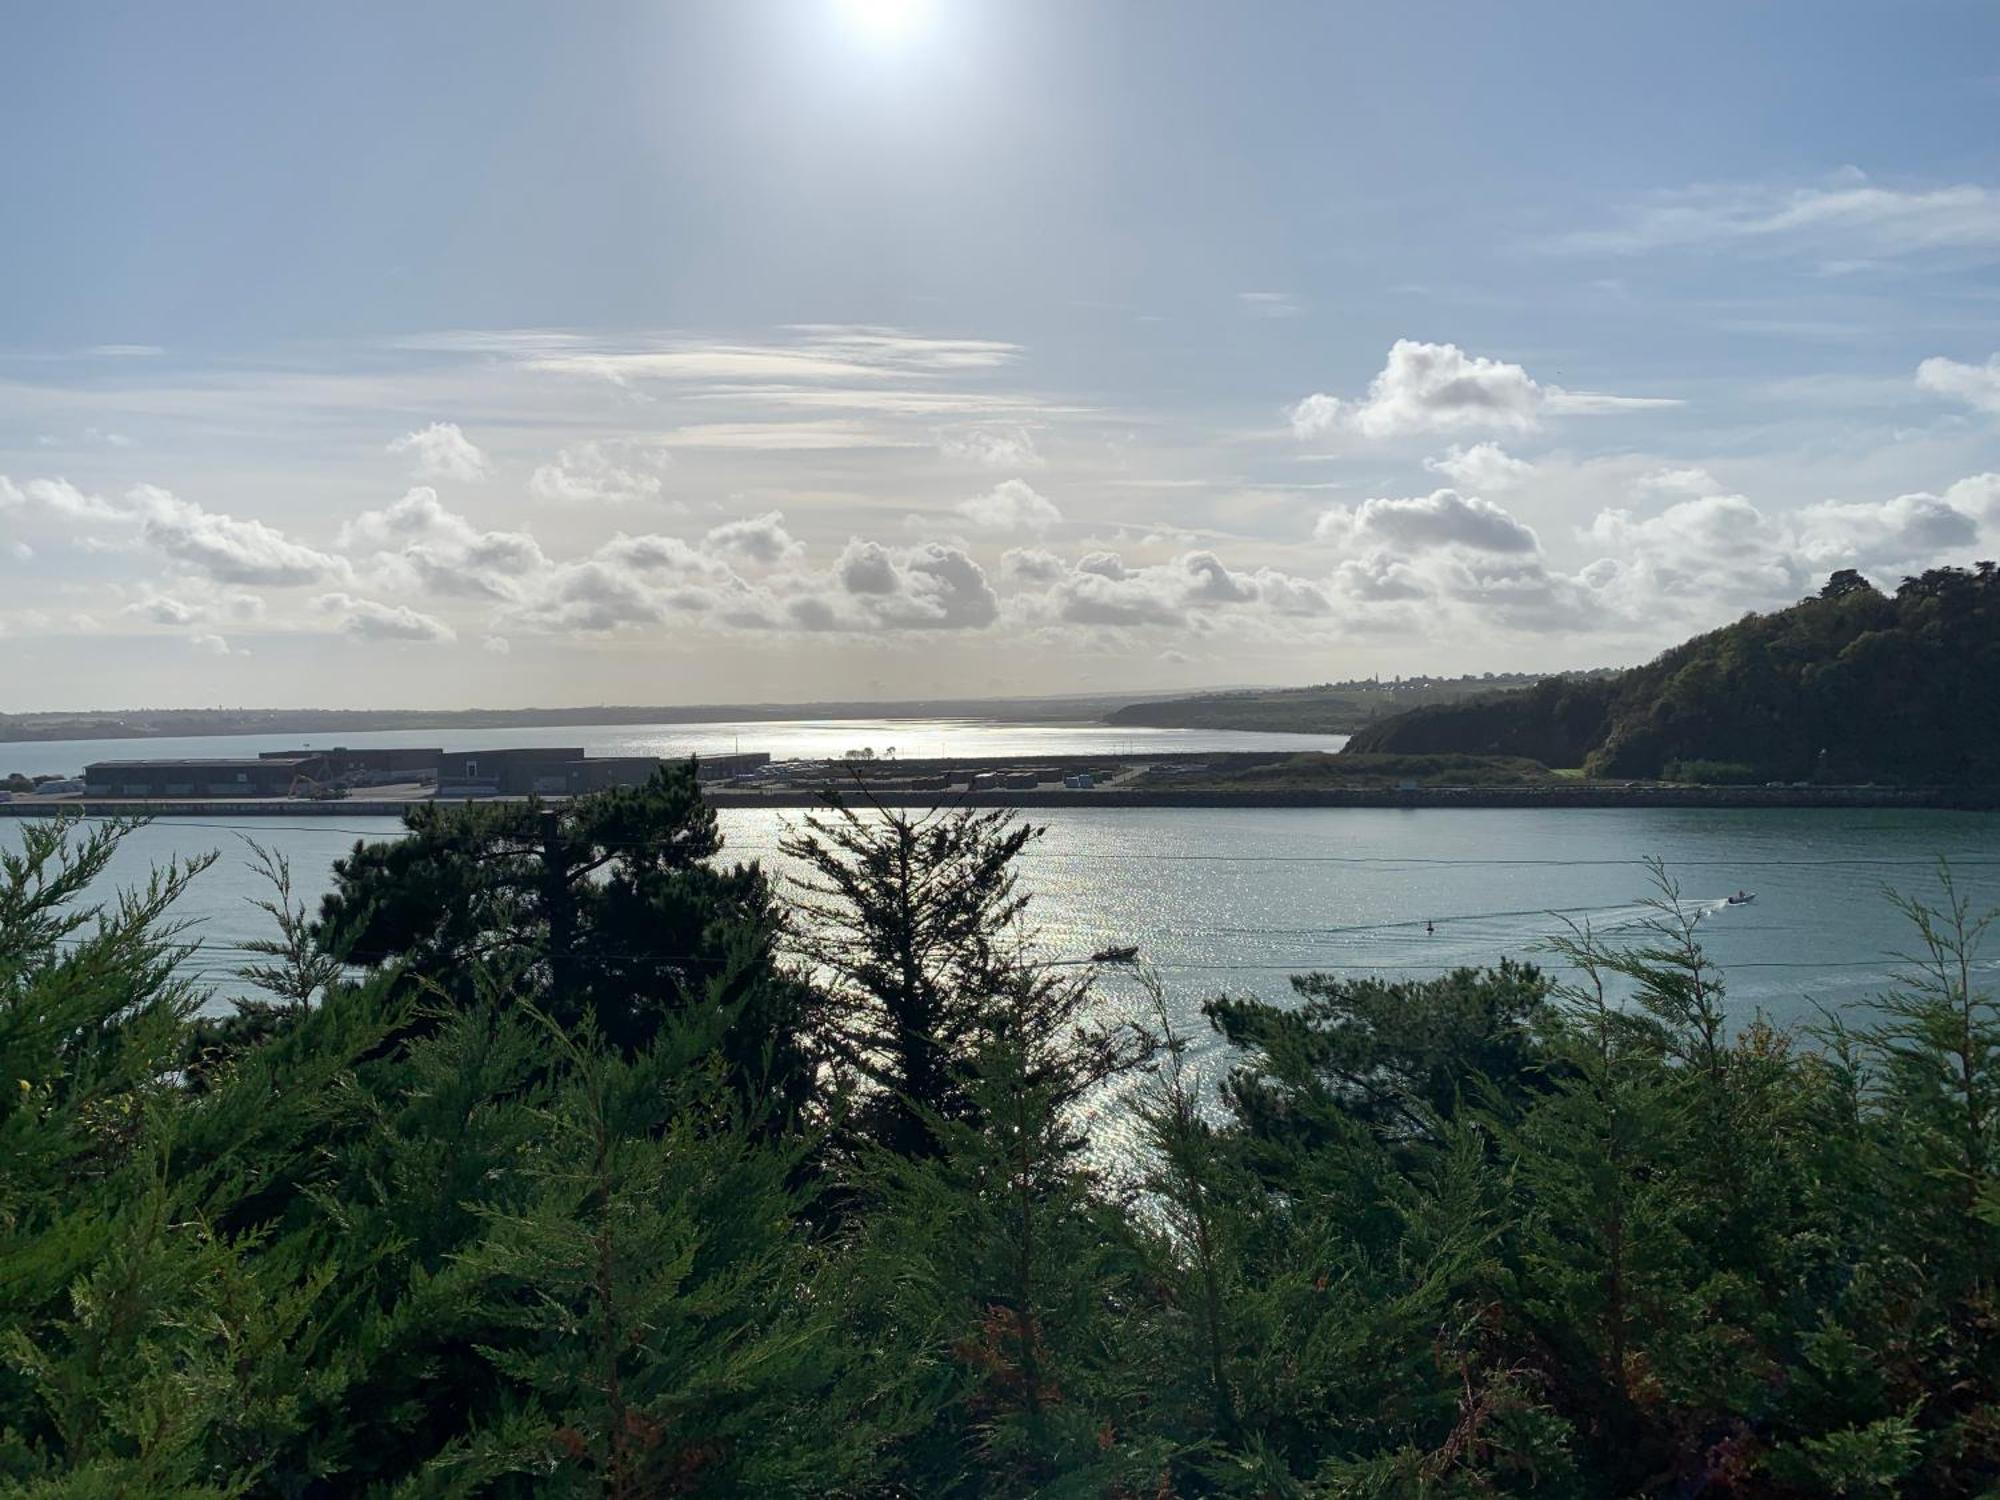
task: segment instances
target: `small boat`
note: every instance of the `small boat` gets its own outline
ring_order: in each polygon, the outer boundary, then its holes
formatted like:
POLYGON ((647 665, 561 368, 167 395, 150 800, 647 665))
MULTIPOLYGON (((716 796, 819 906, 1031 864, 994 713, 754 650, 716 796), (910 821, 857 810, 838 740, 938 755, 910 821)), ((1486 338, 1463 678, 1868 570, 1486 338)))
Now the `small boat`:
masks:
POLYGON ((1091 962, 1105 964, 1129 964, 1137 961, 1139 950, 1136 945, 1106 947, 1091 955, 1091 962))
POLYGON ((1730 906, 1745 905, 1756 900, 1755 893, 1739 890, 1738 892, 1727 897, 1725 904, 1730 906))

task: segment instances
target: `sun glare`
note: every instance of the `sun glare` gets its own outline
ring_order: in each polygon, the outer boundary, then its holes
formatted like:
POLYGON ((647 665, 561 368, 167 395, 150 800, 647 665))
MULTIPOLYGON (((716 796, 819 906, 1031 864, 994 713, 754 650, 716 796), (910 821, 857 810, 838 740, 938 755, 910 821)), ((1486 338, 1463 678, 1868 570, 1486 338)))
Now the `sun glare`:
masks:
POLYGON ((926 0, 838 0, 838 6, 848 25, 855 33, 872 42, 894 43, 910 35, 921 22, 928 7, 926 0))

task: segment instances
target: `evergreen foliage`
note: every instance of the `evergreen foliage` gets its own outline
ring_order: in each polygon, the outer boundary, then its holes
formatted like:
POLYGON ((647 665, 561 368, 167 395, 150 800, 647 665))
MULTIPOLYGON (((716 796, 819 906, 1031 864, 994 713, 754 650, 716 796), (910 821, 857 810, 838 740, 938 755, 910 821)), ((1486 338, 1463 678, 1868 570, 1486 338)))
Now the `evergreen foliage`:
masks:
POLYGON ((1346 749, 1355 754, 1469 753, 1522 756, 1607 777, 1680 778, 1707 783, 1813 780, 1927 785, 1994 784, 2000 781, 2000 703, 1991 687, 2000 677, 2000 569, 1984 561, 1972 567, 1931 569, 1884 595, 1851 569, 1833 574, 1818 595, 1771 614, 1756 614, 1685 642, 1645 666, 1607 677, 1548 679, 1517 693, 1412 710, 1359 731, 1346 749))
POLYGON ((759 872, 716 868, 714 830, 667 780, 642 797, 571 810, 545 863, 541 824, 482 811, 422 823, 408 851, 361 850, 317 930, 370 960, 327 967, 274 863, 274 938, 258 974, 285 997, 232 1027, 178 977, 173 903, 202 860, 107 899, 100 880, 124 829, 26 822, 0 874, 0 1492, 31 1497, 826 1496, 1330 1497, 1990 1495, 2000 1463, 2000 1018, 1977 953, 1986 925, 1956 888, 1904 907, 1916 939, 1907 978, 1877 1006, 1792 1037, 1737 1017, 1666 872, 1636 942, 1565 932, 1546 969, 1512 964, 1399 983, 1302 976, 1292 1003, 1216 1000, 1205 1038, 1133 1009, 1089 967, 1055 967, 1023 928, 1013 866, 1025 831, 994 814, 821 818, 794 840, 814 872, 790 967, 759 872), (669 917, 704 963, 638 967, 630 904, 669 917), (564 876, 574 924, 558 933, 551 869, 564 876), (931 1025, 926 1055, 895 1036, 902 1023, 931 1025))

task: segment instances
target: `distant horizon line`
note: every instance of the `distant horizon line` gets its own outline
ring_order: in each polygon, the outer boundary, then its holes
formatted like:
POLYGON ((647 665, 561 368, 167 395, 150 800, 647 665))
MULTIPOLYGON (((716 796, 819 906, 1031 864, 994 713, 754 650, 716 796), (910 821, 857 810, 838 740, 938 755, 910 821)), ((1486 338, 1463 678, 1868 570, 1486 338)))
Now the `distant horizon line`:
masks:
POLYGON ((363 707, 219 705, 144 706, 0 710, 0 724, 73 718, 99 720, 123 717, 217 715, 360 717, 381 716, 449 718, 482 715, 671 714, 676 716, 790 713, 803 715, 810 710, 916 710, 949 707, 1020 706, 1050 703, 1117 704, 1266 692, 1302 692, 1403 682, 1444 682, 1594 674, 1623 668, 1598 666, 1585 668, 1461 672, 1456 674, 1409 672, 1303 683, 1252 683, 1166 689, 1122 690, 1117 689, 976 696, 932 696, 890 699, 853 698, 657 704, 623 703, 492 705, 452 708, 377 706, 363 707))

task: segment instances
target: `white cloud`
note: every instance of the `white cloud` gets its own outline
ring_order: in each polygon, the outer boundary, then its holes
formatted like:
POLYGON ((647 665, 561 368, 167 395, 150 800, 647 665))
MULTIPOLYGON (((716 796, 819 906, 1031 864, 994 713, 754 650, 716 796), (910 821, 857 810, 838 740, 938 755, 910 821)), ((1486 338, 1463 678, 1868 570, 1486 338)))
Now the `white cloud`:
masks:
MULTIPOLYGON (((1190 627, 1220 612, 1246 618, 1319 616, 1329 611, 1328 597, 1318 583, 1266 567, 1251 573, 1231 568, 1212 551, 1194 549, 1163 563, 1134 567, 1112 552, 1085 554, 1073 568, 1058 575, 1036 603, 1049 617, 1072 624, 1120 627, 1190 627)), ((1032 577, 1038 582, 1048 573, 1042 555, 1035 557, 1032 577)))
POLYGON ((490 654, 505 656, 511 654, 511 643, 505 636, 489 635, 482 638, 481 643, 481 649, 490 654))
POLYGON ((1002 574, 1011 580, 1024 583, 1050 583, 1061 577, 1067 570, 1066 564, 1055 554, 1039 548, 1012 548, 1003 554, 1001 562, 1002 574))
POLYGON ((99 497, 87 494, 66 480, 39 478, 18 486, 0 474, 0 509, 17 508, 37 511, 64 520, 101 522, 129 519, 129 511, 99 497))
POLYGON ((203 633, 190 636, 190 644, 193 649, 208 654, 220 656, 243 655, 248 653, 234 651, 225 637, 214 633, 203 633))
POLYGON ((1525 553, 1539 551, 1539 542, 1534 532, 1505 509, 1476 496, 1466 497, 1451 489, 1441 489, 1421 498, 1370 498, 1357 508, 1335 507, 1323 513, 1315 525, 1315 539, 1338 543, 1377 543, 1414 552, 1449 546, 1493 553, 1525 553))
POLYGON ((992 624, 998 615, 998 601, 982 569, 961 548, 934 541, 906 549, 889 549, 859 538, 850 540, 834 568, 834 579, 873 624, 892 629, 975 629, 992 624))
POLYGON ((626 571, 596 559, 563 564, 550 577, 521 615, 521 622, 530 628, 555 633, 598 633, 663 623, 670 612, 656 587, 626 571))
POLYGON ((1906 189, 1879 187, 1851 168, 1833 182, 1802 186, 1760 184, 1706 185, 1652 195, 1629 210, 1618 225, 1563 235, 1550 247, 1565 252, 1628 254, 1672 248, 1730 244, 1774 254, 1792 253, 1842 257, 1844 262, 2000 246, 2000 192, 1978 184, 1906 189))
POLYGON ((154 623, 169 626, 187 626, 205 618, 205 610, 167 595, 154 595, 127 606, 122 613, 154 623))
POLYGON ((1674 400, 1570 391, 1535 381, 1520 364, 1465 353, 1459 346, 1401 339, 1391 347, 1384 367, 1373 379, 1364 398, 1354 401, 1316 392, 1297 403, 1289 413, 1293 430, 1303 440, 1345 432, 1374 440, 1419 433, 1479 429, 1526 433, 1537 429, 1544 414, 1597 414, 1679 404, 1674 400))
POLYGON ((338 544, 348 550, 391 550, 419 541, 440 536, 464 537, 473 533, 470 525, 443 505, 435 489, 428 486, 413 486, 388 507, 364 511, 342 525, 338 533, 338 544))
POLYGON ((375 551, 377 563, 405 576, 416 586, 437 594, 507 600, 520 597, 523 581, 547 571, 552 564, 536 540, 526 532, 483 531, 443 505, 433 488, 416 485, 390 506, 361 513, 342 527, 339 540, 344 548, 375 551))
POLYGON ((939 450, 945 457, 988 467, 1019 470, 1041 468, 1045 463, 1029 430, 1020 426, 990 426, 982 425, 940 431, 937 435, 939 450))
POLYGON ((1817 568, 1856 567, 1864 570, 1920 567, 1927 561, 1965 552, 1978 542, 1980 527, 1976 518, 1944 498, 1927 494, 1906 494, 1881 504, 1825 501, 1802 508, 1795 516, 1800 554, 1817 568))
POLYGON ((664 484, 658 474, 616 462, 602 443, 589 442, 560 450, 554 463, 538 466, 530 477, 529 491, 538 498, 555 504, 626 504, 658 500, 664 484))
POLYGON ((1634 483, 1634 488, 1642 493, 1652 494, 1700 496, 1722 493, 1725 488, 1712 474, 1699 466, 1660 467, 1640 476, 1634 483))
POLYGON ((813 421, 712 423, 683 426, 666 434, 663 441, 675 448, 768 451, 773 452, 922 447, 915 439, 888 432, 862 422, 840 419, 826 419, 813 421))
POLYGON ((1497 442, 1485 441, 1469 447, 1454 444, 1442 457, 1425 459, 1424 468, 1445 475, 1461 487, 1477 492, 1503 490, 1518 487, 1536 472, 1533 464, 1509 455, 1497 442))
POLYGON ((217 580, 228 583, 286 586, 309 584, 347 576, 346 560, 294 541, 263 522, 210 511, 155 486, 140 485, 127 494, 130 513, 140 520, 140 538, 154 549, 217 580))
POLYGON ((998 341, 925 337, 892 329, 833 325, 801 325, 791 330, 798 338, 790 344, 661 339, 639 340, 615 347, 577 335, 540 334, 496 349, 521 356, 529 368, 557 374, 591 376, 624 386, 644 381, 755 381, 764 382, 878 380, 995 369, 1019 356, 1019 346, 998 341))
POLYGON ((704 538, 708 549, 719 553, 733 554, 755 564, 768 567, 792 560, 803 553, 803 546, 785 530, 782 511, 773 510, 757 516, 726 523, 711 529, 704 538))
POLYGON ((2000 414, 2000 355, 1994 355, 1983 364, 1969 364, 1942 357, 1926 358, 1918 367, 1916 383, 1924 391, 1956 401, 1985 413, 2000 414))
POLYGON ((337 629, 365 640, 445 643, 456 639, 456 632, 442 620, 401 605, 391 605, 335 591, 317 600, 322 609, 338 615, 337 629))
POLYGON ((387 444, 387 451, 394 454, 409 453, 414 457, 413 473, 418 477, 472 482, 484 479, 488 472, 488 462, 485 454, 467 438, 455 423, 434 422, 387 444))
POLYGON ((1010 479, 1002 482, 986 494, 969 498, 959 503, 954 509, 981 529, 1000 532, 1027 531, 1042 533, 1061 522, 1062 516, 1057 506, 1020 479, 1010 479))

